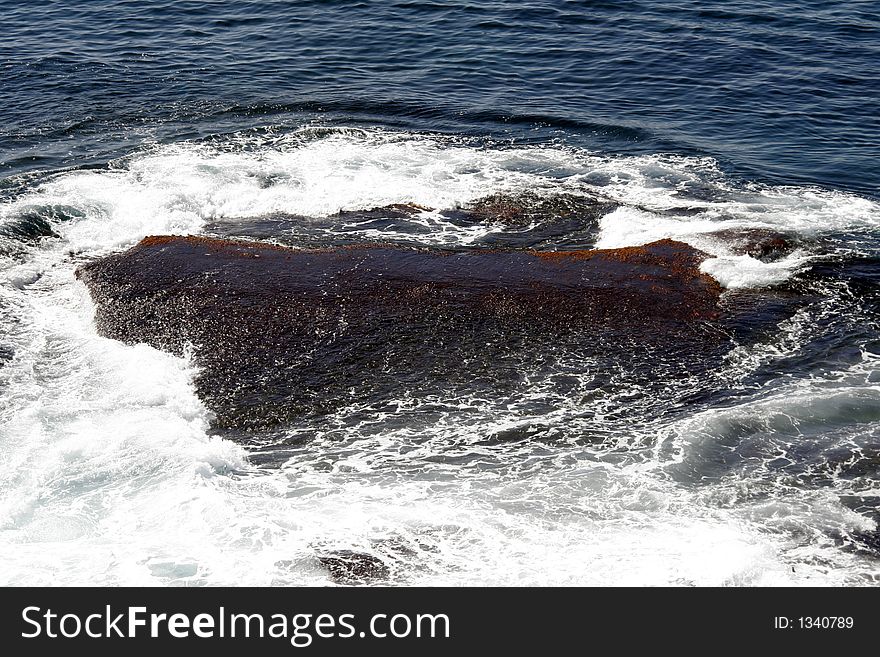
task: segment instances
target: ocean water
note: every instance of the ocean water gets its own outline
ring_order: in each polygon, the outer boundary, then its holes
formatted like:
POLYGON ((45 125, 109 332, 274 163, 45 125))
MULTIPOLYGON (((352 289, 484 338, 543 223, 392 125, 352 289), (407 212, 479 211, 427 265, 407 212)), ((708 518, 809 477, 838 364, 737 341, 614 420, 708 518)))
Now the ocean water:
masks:
POLYGON ((373 555, 388 565, 391 585, 876 585, 880 579, 880 168, 879 22, 874 2, 503 2, 154 2, 79 0, 38 4, 0 1, 0 419, 0 582, 7 584, 253 585, 334 583, 317 556, 343 550, 373 555), (709 378, 675 370, 648 389, 561 348, 522 366, 514 392, 497 398, 463 387, 454 394, 415 395, 403 384, 394 399, 353 399, 351 406, 283 427, 270 444, 220 432, 194 385, 195 360, 99 337, 92 302, 73 271, 89 259, 124 249, 150 234, 248 236, 296 246, 384 241, 445 248, 473 248, 505 242, 550 249, 569 245, 628 246, 671 236, 711 254, 702 267, 725 287, 724 302, 732 306, 763 298, 807 299, 759 334, 732 347, 709 378), (575 227, 563 234, 453 221, 439 211, 382 220, 338 214, 402 203, 453 209, 494 193, 605 196, 619 205, 595 227, 575 227), (780 231, 797 247, 772 263, 736 253, 721 235, 751 229, 780 231))

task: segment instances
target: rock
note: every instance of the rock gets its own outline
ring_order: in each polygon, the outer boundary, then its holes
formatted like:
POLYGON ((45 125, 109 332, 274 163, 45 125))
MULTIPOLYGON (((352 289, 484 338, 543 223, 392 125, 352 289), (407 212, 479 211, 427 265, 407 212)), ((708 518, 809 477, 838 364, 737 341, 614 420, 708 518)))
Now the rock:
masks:
POLYGON ((775 235, 769 235, 751 240, 745 245, 744 250, 747 255, 764 262, 774 262, 790 254, 795 249, 792 244, 786 237, 775 235))
POLYGON ((389 218, 403 218, 415 216, 422 212, 432 211, 432 208, 412 203, 401 203, 365 210, 341 211, 334 216, 345 220, 358 219, 389 218))
POLYGON ((431 212, 431 208, 411 203, 402 203, 366 209, 343 210, 326 217, 308 217, 300 215, 284 213, 270 214, 258 217, 250 217, 245 220, 234 217, 220 217, 209 223, 205 229, 208 233, 223 239, 235 239, 240 238, 279 241, 288 241, 299 246, 306 242, 323 237, 322 230, 332 227, 335 236, 338 240, 348 234, 355 240, 359 238, 358 231, 366 229, 379 230, 386 230, 399 224, 401 219, 409 219, 423 212, 431 212))
POLYGON ((411 235, 415 243, 426 230, 424 220, 433 225, 445 223, 465 230, 476 225, 488 225, 492 229, 478 240, 477 245, 495 248, 532 248, 540 246, 558 248, 590 248, 595 244, 601 217, 617 207, 615 203, 595 196, 564 194, 541 195, 526 192, 514 194, 496 194, 482 198, 457 208, 435 209, 411 203, 397 204, 366 209, 345 210, 320 218, 281 214, 250 218, 246 221, 234 218, 220 218, 206 226, 206 232, 226 239, 245 238, 279 240, 298 245, 320 241, 329 229, 336 240, 347 239, 354 241, 361 239, 363 231, 394 231, 402 236, 411 235), (427 212, 434 216, 417 221, 407 221, 427 212))
POLYGON ((791 238, 781 233, 766 229, 753 229, 735 230, 731 229, 717 232, 713 236, 727 243, 736 255, 747 255, 764 262, 774 262, 791 254, 795 250, 796 245, 791 238))
POLYGON ((472 223, 489 224, 495 229, 482 239, 483 245, 499 248, 536 248, 581 249, 594 247, 598 236, 600 218, 618 207, 616 203, 596 196, 567 194, 538 194, 525 192, 513 194, 496 194, 479 199, 456 211, 445 211, 444 215, 465 220, 472 223))
POLYGON ((524 227, 537 222, 551 222, 576 221, 582 225, 596 223, 600 217, 616 208, 617 204, 611 201, 591 196, 568 194, 539 195, 534 193, 526 192, 515 194, 495 194, 476 200, 463 208, 479 221, 499 223, 509 227, 524 227))
POLYGON ((317 556, 322 566, 328 570, 333 581, 339 584, 350 585, 358 585, 374 583, 381 583, 387 581, 390 575, 390 569, 381 559, 370 554, 346 550, 340 550, 317 556))
POLYGON ((399 399, 401 394, 434 394, 440 389, 506 395, 519 384, 519 371, 564 344, 584 358, 608 358, 609 365, 654 378, 649 361, 653 353, 689 372, 713 366, 708 354, 727 336, 702 326, 718 319, 720 286, 698 268, 706 255, 685 244, 668 240, 623 249, 561 252, 483 250, 450 252, 381 245, 298 250, 267 244, 196 237, 148 236, 133 249, 84 264, 76 274, 87 284, 96 305, 96 324, 100 334, 129 343, 144 343, 178 354, 192 343, 200 373, 195 381, 199 393, 216 415, 218 428, 253 429, 292 420, 305 414, 326 413, 347 404, 399 399))

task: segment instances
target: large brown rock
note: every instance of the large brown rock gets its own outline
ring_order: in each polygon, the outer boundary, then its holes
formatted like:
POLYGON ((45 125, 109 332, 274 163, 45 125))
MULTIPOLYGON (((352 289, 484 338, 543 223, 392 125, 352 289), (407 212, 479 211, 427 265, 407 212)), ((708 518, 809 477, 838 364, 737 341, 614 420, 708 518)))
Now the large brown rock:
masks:
POLYGON ((704 366, 721 332, 703 330, 718 318, 720 285, 698 270, 704 254, 682 243, 665 240, 639 247, 606 250, 554 252, 485 250, 451 252, 378 245, 300 250, 260 243, 192 237, 150 236, 129 250, 84 264, 77 272, 95 300, 97 328, 103 335, 130 343, 142 342, 179 354, 191 343, 202 370, 196 386, 216 413, 218 426, 243 428, 263 426, 361 401, 396 397, 432 382, 436 385, 480 381, 491 388, 516 385, 518 367, 560 344, 574 345, 585 353, 654 353, 651 346, 663 343, 664 360, 682 349, 704 366))

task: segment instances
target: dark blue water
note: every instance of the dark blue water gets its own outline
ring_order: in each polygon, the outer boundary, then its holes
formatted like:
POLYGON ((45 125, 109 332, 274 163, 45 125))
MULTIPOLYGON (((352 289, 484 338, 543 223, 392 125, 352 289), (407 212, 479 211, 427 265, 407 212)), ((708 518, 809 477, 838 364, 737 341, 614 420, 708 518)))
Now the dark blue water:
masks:
POLYGON ((875 3, 867 0, 843 3, 806 0, 738 3, 709 1, 409 2, 167 2, 70 0, 63 2, 0 2, 4 26, 0 51, 0 171, 9 174, 29 169, 98 163, 149 138, 175 140, 267 122, 304 116, 532 141, 556 136, 572 144, 626 153, 668 151, 716 156, 729 173, 777 183, 813 183, 875 196, 880 188, 880 96, 877 67, 880 56, 880 23, 875 3))
MULTIPOLYGON (((0 552, 0 584, 329 584, 320 555, 366 554, 387 566, 389 584, 876 585, 880 580, 880 29, 877 2, 564 1, 364 2, 74 0, 33 2, 0 0, 0 552), (73 272, 87 261, 129 248, 147 235, 198 234, 268 240, 296 247, 357 242, 395 242, 427 248, 578 248, 634 246, 669 237, 705 251, 701 268, 723 286, 722 311, 740 324, 698 324, 718 347, 694 370, 683 346, 652 348, 633 334, 622 347, 587 338, 555 342, 519 325, 517 345, 499 343, 445 371, 394 382, 373 394, 355 385, 324 413, 294 418, 269 432, 220 433, 208 399, 199 398, 197 361, 98 336, 91 297, 73 272), (486 198, 536 202, 527 221, 482 221, 467 211, 486 198), (736 241, 769 236, 787 247, 770 258, 745 254, 736 241)), ((328 329, 306 353, 285 353, 284 367, 307 368, 325 357, 336 333, 328 329)), ((459 336, 430 334, 424 353, 459 336)), ((358 374, 343 371, 334 379, 343 393, 358 374)), ((270 398, 258 410, 270 414, 284 399, 270 398)))

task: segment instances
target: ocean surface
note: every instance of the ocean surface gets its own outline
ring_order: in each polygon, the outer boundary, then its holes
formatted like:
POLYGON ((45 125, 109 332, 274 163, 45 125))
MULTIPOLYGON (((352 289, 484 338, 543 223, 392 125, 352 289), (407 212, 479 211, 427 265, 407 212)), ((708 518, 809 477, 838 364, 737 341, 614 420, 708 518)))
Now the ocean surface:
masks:
POLYGON ((368 554, 388 566, 387 583, 441 585, 873 585, 880 583, 880 129, 880 24, 876 2, 565 1, 359 2, 72 0, 40 3, 0 0, 0 540, 3 584, 255 585, 334 584, 318 554, 368 554), (82 262, 130 247, 145 236, 170 233, 243 236, 298 246, 383 241, 462 250, 500 243, 541 248, 637 245, 670 236, 711 254, 702 267, 726 288, 725 303, 768 297, 808 299, 759 334, 732 347, 711 375, 691 375, 670 363, 667 376, 642 385, 624 369, 612 370, 561 347, 519 362, 514 371, 488 363, 479 376, 516 378, 503 395, 485 395, 485 385, 413 391, 403 384, 390 399, 353 398, 350 406, 289 423, 268 437, 224 434, 196 390, 194 359, 99 337, 91 299, 73 273, 82 262), (341 213, 404 203, 452 209, 493 194, 601 195, 619 204, 587 237, 577 226, 565 234, 452 221, 442 214, 340 221, 341 213), (754 229, 784 233, 797 248, 769 263, 732 251, 719 234, 754 229))

